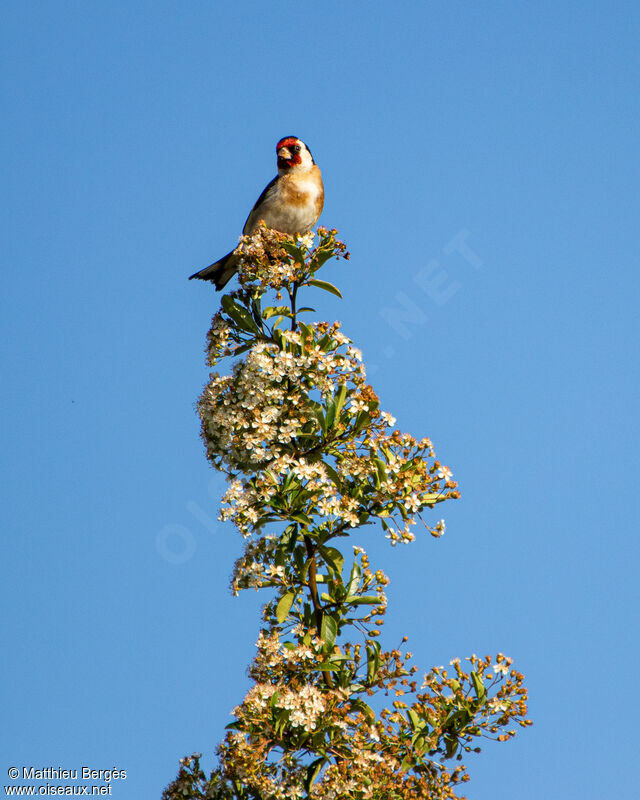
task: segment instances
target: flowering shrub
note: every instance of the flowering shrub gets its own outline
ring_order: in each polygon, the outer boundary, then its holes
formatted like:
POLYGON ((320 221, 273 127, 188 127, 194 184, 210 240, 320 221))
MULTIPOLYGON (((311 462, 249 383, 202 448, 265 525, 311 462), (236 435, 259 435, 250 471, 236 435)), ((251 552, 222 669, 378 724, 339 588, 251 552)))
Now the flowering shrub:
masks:
POLYGON ((468 778, 461 760, 481 736, 503 741, 515 735, 514 725, 529 726, 523 677, 503 654, 484 658, 452 659, 449 669, 434 667, 419 684, 410 653, 383 650, 378 640, 385 616, 387 575, 371 569, 366 551, 356 545, 349 560, 339 543, 355 528, 378 522, 392 545, 411 542, 417 520, 436 538, 444 532, 444 521, 425 522, 422 517, 437 504, 459 496, 451 471, 436 460, 431 442, 396 430, 394 417, 379 409, 379 399, 367 381, 360 353, 335 323, 302 321, 312 309, 298 306, 298 291, 311 286, 339 295, 337 288, 315 276, 329 257, 349 258, 335 231, 319 228, 316 246, 313 234, 293 238, 262 227, 253 237, 243 237, 236 251, 241 256, 240 289, 224 296, 208 335, 207 354, 211 368, 227 357, 236 359, 230 375, 212 374, 199 403, 204 444, 211 464, 228 475, 229 487, 222 500, 221 519, 233 521, 245 540, 244 552, 236 562, 231 583, 234 593, 246 588, 271 590, 249 675, 253 683, 243 701, 233 709, 233 721, 218 751, 219 766, 207 777, 201 768, 198 754, 182 759, 177 779, 164 790, 163 799, 208 798, 247 800, 367 800, 456 797, 454 787, 468 778), (397 698, 376 713, 368 702, 378 692, 397 698), (268 290, 276 290, 276 305, 262 305, 268 290))

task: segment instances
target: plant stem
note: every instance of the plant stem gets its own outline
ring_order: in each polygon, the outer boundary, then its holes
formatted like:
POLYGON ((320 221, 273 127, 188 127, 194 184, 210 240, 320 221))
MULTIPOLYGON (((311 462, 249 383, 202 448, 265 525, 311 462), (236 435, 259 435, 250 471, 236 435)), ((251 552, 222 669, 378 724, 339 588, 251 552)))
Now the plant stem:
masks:
MULTIPOLYGON (((318 593, 316 575, 317 577, 317 564, 315 556, 315 548, 311 540, 303 534, 304 541, 307 553, 310 560, 309 573, 309 588, 314 609, 318 637, 321 637, 322 621, 323 613, 318 593)), ((324 672, 323 676, 326 684, 329 688, 333 688, 333 681, 330 672, 324 672)))
POLYGON ((292 313, 291 326, 291 331, 295 331, 296 325, 296 299, 298 287, 298 283, 294 283, 292 292, 290 289, 289 292, 292 313))

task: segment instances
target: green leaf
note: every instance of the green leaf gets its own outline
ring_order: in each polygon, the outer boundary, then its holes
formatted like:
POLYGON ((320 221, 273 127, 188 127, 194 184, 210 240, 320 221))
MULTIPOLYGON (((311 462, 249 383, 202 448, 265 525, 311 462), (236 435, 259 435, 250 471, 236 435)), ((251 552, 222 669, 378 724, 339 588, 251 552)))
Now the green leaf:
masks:
POLYGON ((228 295, 224 295, 221 301, 222 308, 229 315, 239 328, 251 333, 258 333, 259 329, 252 316, 247 309, 242 307, 234 301, 232 297, 228 295))
POLYGON ((287 709, 283 709, 274 714, 275 718, 275 731, 276 735, 282 734, 289 720, 290 713, 287 709))
POLYGON ((356 562, 354 562, 351 570, 350 577, 347 589, 349 595, 353 595, 358 589, 360 585, 362 572, 360 565, 356 562))
POLYGON ((326 471, 329 477, 334 484, 340 489, 341 485, 341 481, 340 477, 335 469, 330 465, 325 462, 323 462, 326 471))
POLYGON ((416 763, 412 756, 408 755, 404 757, 401 763, 400 768, 401 771, 406 772, 416 763))
POLYGON ((331 428, 336 420, 339 420, 342 409, 344 405, 347 394, 347 389, 346 384, 341 384, 337 394, 334 398, 334 419, 328 424, 328 428, 331 428))
MULTIPOLYGON (((297 531, 297 526, 294 524, 290 524, 285 529, 280 539, 281 544, 291 550, 296 541, 297 531)), ((269 478, 273 479, 273 475, 266 469, 265 473, 269 478)))
POLYGON ((303 340, 313 340, 314 337, 312 328, 299 320, 298 324, 303 340))
POLYGON ((284 622, 290 610, 296 595, 295 591, 289 591, 282 596, 277 605, 276 610, 276 617, 279 623, 284 622))
POLYGON ((376 605, 381 603, 380 597, 376 596, 363 596, 351 595, 346 598, 344 602, 351 605, 359 605, 363 604, 370 605, 376 605))
POLYGON ((274 316, 279 315, 291 318, 292 314, 288 306, 279 306, 269 307, 265 308, 262 315, 264 319, 268 319, 274 316))
POLYGON ((261 298, 257 297, 252 299, 251 304, 251 312, 254 319, 259 328, 262 328, 261 298))
POLYGON ((323 289, 326 291, 331 293, 342 299, 342 296, 339 290, 332 284, 326 281, 321 280, 317 279, 309 280, 306 285, 312 286, 323 289))
POLYGON ((287 344, 283 337, 283 333, 274 325, 272 332, 272 337, 275 342, 281 349, 286 350, 287 348, 286 346, 287 344))
POLYGON ((457 751, 458 747, 458 739, 456 735, 452 736, 446 733, 443 738, 446 746, 445 757, 447 760, 453 757, 457 751))
POLYGON ((487 692, 482 679, 482 675, 475 671, 471 672, 471 676, 476 694, 477 699, 483 701, 486 697, 487 692))
POLYGON ((374 460, 376 467, 378 481, 377 484, 377 488, 379 488, 379 484, 386 481, 387 477, 386 466, 383 460, 377 457, 374 460))
POLYGON ((230 295, 223 295, 221 299, 221 305, 224 310, 229 314, 231 309, 237 306, 237 305, 233 299, 230 295))
POLYGON ((344 557, 340 551, 336 548, 324 546, 319 548, 320 553, 325 560, 334 570, 337 574, 341 575, 344 561, 344 557))
POLYGON ((301 307, 296 310, 296 313, 310 312, 314 312, 317 311, 313 308, 309 307, 301 307))
POLYGON ((314 272, 321 268, 323 264, 335 255, 333 248, 324 250, 320 250, 313 259, 312 266, 314 272))
POLYGON ((351 701, 352 707, 360 711, 364 714, 370 724, 375 721, 375 714, 373 710, 367 703, 359 699, 351 701))
POLYGON ((326 407, 327 411, 323 428, 323 433, 327 434, 326 433, 332 426, 335 418, 335 414, 336 408, 335 400, 327 401, 326 407))
POLYGON ((411 725, 412 729, 415 730, 419 728, 421 724, 420 718, 415 710, 410 707, 407 711, 407 716, 411 725))
POLYGON ((367 656, 367 680, 370 682, 374 681, 378 673, 380 662, 380 652, 381 648, 378 642, 373 641, 368 643, 366 648, 367 656))
POLYGON ((320 349, 326 352, 332 345, 333 339, 327 334, 326 334, 320 338, 317 343, 320 349))
POLYGON ((326 430, 325 426, 326 422, 324 414, 322 408, 319 404, 314 404, 311 410, 311 412, 317 422, 318 426, 321 431, 325 431, 326 430))
POLYGON ((320 636, 323 641, 329 646, 333 646, 337 637, 338 625, 337 620, 333 617, 325 612, 323 613, 320 636))
POLYGON ((413 736, 412 742, 414 751, 418 756, 422 756, 426 750, 427 744, 425 737, 418 733, 413 736))
POLYGON ((316 779, 326 760, 324 756, 322 756, 310 763, 307 769, 306 778, 304 784, 306 792, 309 793, 311 787, 316 779))
POLYGON ((292 514, 290 518, 295 521, 300 523, 306 526, 312 525, 312 520, 308 516, 301 512, 294 514, 292 514))
POLYGON ((425 505, 434 504, 446 499, 447 498, 440 493, 429 493, 422 495, 421 500, 425 505))
POLYGON ((358 432, 364 427, 368 425, 371 421, 371 417, 368 412, 364 411, 360 411, 356 417, 354 428, 354 432, 358 432))
POLYGON ((341 411, 345 401, 347 390, 346 384, 341 384, 338 390, 334 395, 331 401, 327 402, 326 425, 325 431, 332 428, 336 419, 339 419, 341 411))
POLYGON ((281 244, 282 248, 294 258, 299 264, 304 264, 305 260, 305 255, 303 251, 299 248, 290 242, 284 241, 281 244))

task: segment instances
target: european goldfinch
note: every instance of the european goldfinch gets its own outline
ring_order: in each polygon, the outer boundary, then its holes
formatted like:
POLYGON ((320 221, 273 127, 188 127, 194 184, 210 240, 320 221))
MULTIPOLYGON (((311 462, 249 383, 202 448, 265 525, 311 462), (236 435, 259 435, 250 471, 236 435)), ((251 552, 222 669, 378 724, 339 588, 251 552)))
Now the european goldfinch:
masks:
MULTIPOLYGON (((243 235, 253 235, 261 220, 270 228, 286 234, 306 233, 313 227, 322 212, 324 201, 324 191, 321 173, 305 143, 293 136, 287 136, 279 141, 276 146, 278 174, 266 187, 256 202, 244 225, 243 235)), ((221 290, 238 270, 238 258, 232 251, 219 260, 189 277, 213 282, 217 290, 221 290)))

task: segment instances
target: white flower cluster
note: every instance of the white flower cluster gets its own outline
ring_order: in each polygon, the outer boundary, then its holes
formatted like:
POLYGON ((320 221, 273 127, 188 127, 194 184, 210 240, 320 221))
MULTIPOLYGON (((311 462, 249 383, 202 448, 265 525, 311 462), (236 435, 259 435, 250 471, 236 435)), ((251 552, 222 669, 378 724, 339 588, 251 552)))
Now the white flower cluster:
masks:
MULTIPOLYGON (((231 483, 224 497, 221 520, 232 520, 247 538, 265 523, 300 515, 322 518, 332 529, 354 527, 368 520, 371 514, 384 518, 385 531, 392 544, 414 540, 411 528, 422 509, 452 495, 454 487, 449 469, 428 461, 434 455, 430 441, 390 430, 396 421, 389 413, 379 411, 377 394, 367 384, 360 351, 339 331, 339 324, 299 325, 299 330, 279 332, 278 342, 257 341, 229 376, 213 375, 201 398, 202 433, 211 462, 230 476, 231 483)), ((237 563, 233 589, 286 584, 285 574, 265 574, 265 558, 253 558, 249 552, 237 563)), ((225 321, 215 320, 210 333, 210 351, 218 353, 228 347, 229 329, 225 321)), ((438 537, 445 529, 440 522, 431 532, 438 537)))
MULTIPOLYGON (((254 477, 246 479, 234 478, 224 496, 220 519, 233 521, 247 539, 259 526, 261 515, 275 513, 270 505, 280 496, 284 485, 288 485, 290 497, 296 494, 304 497, 304 514, 321 517, 333 526, 354 527, 360 524, 362 514, 375 514, 383 518, 387 537, 394 544, 413 541, 415 536, 411 529, 415 524, 415 515, 443 495, 445 488, 437 475, 430 475, 422 459, 414 459, 397 448, 395 453, 388 448, 409 446, 413 442, 403 443, 402 437, 393 439, 379 429, 377 439, 369 439, 362 445, 368 449, 366 456, 354 452, 344 455, 329 468, 323 461, 313 461, 288 454, 279 455, 254 477), (386 480, 379 482, 380 468, 372 456, 386 450, 386 480), (366 497, 350 495, 351 489, 358 485, 371 487, 366 497), (405 512, 396 523, 391 516, 400 505, 405 512)), ((258 572, 250 559, 245 558, 236 574, 238 583, 259 587, 258 572)), ((441 519, 435 526, 426 528, 436 537, 441 536, 446 528, 441 519)), ((426 441, 415 443, 419 447, 429 447, 426 441)), ((283 512, 283 519, 287 519, 290 507, 283 512)), ((273 584, 273 575, 268 578, 273 584)))
POLYGON ((324 693, 314 686, 308 684, 297 690, 287 690, 281 693, 275 702, 275 706, 290 711, 289 721, 292 727, 300 727, 309 733, 315 729, 317 720, 326 708, 324 693))
MULTIPOLYGON (((314 423, 313 411, 318 399, 327 397, 336 392, 338 385, 346 382, 354 389, 364 384, 365 374, 355 352, 351 354, 338 350, 350 341, 334 327, 326 333, 330 338, 330 348, 322 348, 315 342, 304 342, 299 332, 283 332, 286 350, 273 343, 256 343, 243 361, 237 363, 231 376, 213 375, 200 401, 204 437, 208 456, 216 466, 251 471, 263 463, 274 459, 291 447, 292 441, 306 423, 314 423)), ((228 331, 221 322, 217 328, 225 344, 228 331)), ((314 326, 315 339, 322 338, 323 332, 314 326)))
POLYGON ((303 235, 298 235, 296 238, 297 244, 303 246, 307 251, 312 248, 314 244, 315 236, 316 235, 314 231, 310 231, 303 235))
MULTIPOLYGON (((256 645, 258 652, 252 673, 257 680, 262 680, 266 674, 270 674, 270 670, 279 666, 296 664, 301 665, 308 664, 316 659, 316 654, 310 646, 301 643, 296 646, 289 645, 285 647, 280 641, 279 634, 275 631, 269 634, 261 631, 256 645)), ((322 647, 322 642, 315 637, 312 643, 316 648, 322 647)))
POLYGON ((240 589, 254 588, 256 591, 264 586, 271 585, 286 584, 285 570, 282 566, 277 567, 273 564, 274 552, 279 539, 273 534, 267 534, 248 541, 242 556, 236 561, 231 581, 232 594, 237 595, 240 589))
MULTIPOLYGON (((345 798, 360 798, 364 800, 373 797, 376 790, 376 781, 372 779, 372 774, 383 759, 382 754, 363 747, 354 750, 349 769, 345 775, 335 766, 331 766, 325 773, 322 779, 315 784, 312 790, 311 797, 315 800, 341 800, 345 798)), ((398 766, 396 760, 388 757, 388 765, 398 766)))
MULTIPOLYGON (((340 689, 330 692, 304 680, 304 675, 319 658, 313 647, 303 644, 283 646, 276 631, 269 634, 261 631, 257 643, 258 652, 249 674, 257 681, 248 692, 241 705, 234 708, 232 713, 238 719, 251 719, 266 713, 267 707, 289 711, 288 721, 292 728, 301 728, 307 732, 315 731, 319 717, 327 710, 328 701, 343 700, 349 695, 340 689), (290 682, 293 676, 295 683, 290 682)), ((312 643, 317 649, 323 645, 316 637, 312 643)))

